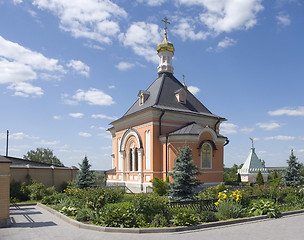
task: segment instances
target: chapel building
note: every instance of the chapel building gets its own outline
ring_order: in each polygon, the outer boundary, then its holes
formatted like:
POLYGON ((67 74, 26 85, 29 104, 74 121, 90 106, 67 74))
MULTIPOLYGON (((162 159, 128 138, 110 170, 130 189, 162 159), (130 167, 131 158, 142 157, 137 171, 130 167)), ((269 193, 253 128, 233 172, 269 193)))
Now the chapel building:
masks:
POLYGON ((159 57, 158 76, 154 82, 145 90, 140 90, 138 94, 138 99, 122 117, 110 123, 112 126, 109 130, 112 135, 112 161, 113 169, 106 173, 106 179, 107 185, 121 185, 126 186, 134 192, 148 192, 151 181, 154 177, 165 179, 176 163, 178 154, 178 148, 184 147, 185 143, 192 149, 194 164, 199 167, 201 174, 197 177, 199 181, 205 184, 217 184, 223 181, 223 162, 224 146, 229 142, 227 138, 219 134, 219 126, 226 119, 213 114, 188 90, 184 82, 182 83, 174 77, 172 61, 175 49, 172 43, 167 40, 167 27, 165 27, 165 35, 164 39, 157 47, 157 52, 159 57))
POLYGON ((257 180, 257 176, 259 171, 260 171, 263 177, 264 182, 267 182, 269 173, 268 169, 263 165, 262 161, 258 157, 255 151, 253 140, 251 137, 252 145, 251 150, 248 156, 241 169, 238 169, 238 174, 240 174, 241 178, 241 182, 250 183, 255 183, 257 180))

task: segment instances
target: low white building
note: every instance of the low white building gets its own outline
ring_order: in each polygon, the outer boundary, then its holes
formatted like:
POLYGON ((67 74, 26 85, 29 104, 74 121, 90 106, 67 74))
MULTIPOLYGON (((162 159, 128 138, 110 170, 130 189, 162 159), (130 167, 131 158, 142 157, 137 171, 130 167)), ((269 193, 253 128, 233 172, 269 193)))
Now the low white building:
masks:
POLYGON ((258 171, 261 171, 264 181, 265 182, 267 182, 268 178, 268 173, 269 175, 268 169, 264 166, 263 165, 261 160, 260 160, 255 152, 255 149, 252 141, 252 147, 250 153, 245 162, 242 168, 238 170, 238 172, 241 176, 241 182, 256 182, 257 178, 258 171))

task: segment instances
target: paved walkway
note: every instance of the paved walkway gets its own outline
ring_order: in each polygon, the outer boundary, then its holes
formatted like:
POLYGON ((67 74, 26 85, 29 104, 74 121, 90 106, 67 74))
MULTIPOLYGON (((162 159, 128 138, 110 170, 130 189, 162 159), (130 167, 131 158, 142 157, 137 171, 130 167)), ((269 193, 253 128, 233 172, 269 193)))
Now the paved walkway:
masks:
POLYGON ((11 207, 11 220, 13 224, 10 228, 0 228, 0 240, 21 240, 25 239, 32 240, 63 239, 67 240, 72 239, 90 240, 99 239, 112 239, 110 240, 122 239, 126 240, 130 239, 134 240, 139 239, 144 240, 148 239, 167 240, 192 239, 233 240, 239 240, 244 239, 249 240, 253 239, 274 240, 287 239, 300 240, 304 239, 304 214, 300 214, 276 219, 269 219, 255 222, 239 224, 216 228, 193 231, 178 233, 165 233, 141 234, 119 233, 112 233, 100 232, 78 228, 67 223, 38 206, 25 206, 21 207, 11 207))

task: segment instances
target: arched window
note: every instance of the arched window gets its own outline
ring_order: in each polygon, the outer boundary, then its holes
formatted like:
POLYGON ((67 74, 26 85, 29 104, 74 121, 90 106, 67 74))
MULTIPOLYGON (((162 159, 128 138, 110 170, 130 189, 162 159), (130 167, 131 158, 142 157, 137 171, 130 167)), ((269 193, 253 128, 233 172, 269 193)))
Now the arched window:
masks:
POLYGON ((212 150, 211 146, 207 143, 205 143, 202 145, 201 154, 201 168, 206 169, 211 169, 212 167, 212 150))
POLYGON ((134 159, 135 157, 134 162, 134 171, 138 171, 138 150, 136 147, 134 150, 134 159))
POLYGON ((129 171, 133 171, 133 163, 132 154, 132 150, 130 147, 129 152, 129 171))

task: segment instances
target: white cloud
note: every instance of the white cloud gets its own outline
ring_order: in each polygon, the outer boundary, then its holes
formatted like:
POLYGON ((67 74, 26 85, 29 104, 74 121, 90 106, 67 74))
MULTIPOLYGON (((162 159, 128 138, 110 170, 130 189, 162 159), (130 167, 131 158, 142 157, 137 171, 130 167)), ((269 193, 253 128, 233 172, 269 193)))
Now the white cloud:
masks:
POLYGON ((112 146, 103 146, 99 148, 102 150, 111 150, 112 148, 112 146))
POLYGON ((265 131, 269 131, 277 129, 281 127, 283 125, 276 122, 272 121, 274 122, 264 123, 257 123, 256 125, 262 129, 267 130, 265 131))
POLYGON ((264 140, 275 140, 288 141, 293 140, 296 138, 291 136, 285 136, 280 135, 276 136, 268 137, 264 138, 264 140))
POLYGON ((17 82, 19 83, 14 83, 7 87, 8 89, 13 90, 15 91, 14 95, 16 96, 29 97, 30 95, 34 97, 35 96, 41 96, 44 94, 42 89, 39 87, 37 87, 25 82, 17 82))
POLYGON ((235 45, 237 41, 228 37, 226 37, 221 41, 219 42, 217 46, 220 48, 227 48, 227 47, 235 45))
POLYGON ((93 136, 89 133, 83 132, 79 132, 78 135, 84 137, 90 137, 93 136))
POLYGON ((282 12, 280 12, 279 15, 276 16, 277 23, 278 25, 287 26, 291 24, 290 16, 286 14, 285 14, 282 12))
POLYGON ((58 120, 64 119, 63 118, 63 117, 59 115, 55 115, 54 114, 53 119, 58 120))
POLYGON ((241 132, 245 134, 248 134, 254 131, 254 128, 250 128, 246 127, 245 128, 241 128, 240 131, 241 132))
POLYGON ((138 55, 144 57, 148 61, 156 63, 159 61, 155 48, 162 40, 161 35, 159 31, 158 25, 142 22, 135 22, 130 26, 125 34, 120 34, 120 39, 126 47, 131 47, 134 52, 138 55))
POLYGON ((76 92, 76 94, 71 97, 67 94, 62 94, 62 99, 65 104, 74 105, 78 104, 81 100, 82 101, 88 102, 89 105, 95 105, 108 106, 114 104, 114 102, 111 96, 107 94, 100 90, 93 88, 89 89, 91 90, 85 91, 79 88, 76 92))
POLYGON ((236 134, 237 132, 238 126, 232 123, 222 123, 220 126, 220 132, 223 134, 236 134))
POLYGON ((57 59, 48 58, 40 53, 33 51, 22 46, 17 43, 12 42, 7 40, 0 36, 0 84, 11 84, 8 89, 16 91, 14 95, 19 96, 27 97, 31 95, 36 96, 43 96, 43 91, 40 87, 36 87, 28 83, 24 83, 27 81, 36 80, 39 76, 50 75, 48 76, 54 75, 61 74, 65 73, 64 67, 59 64, 57 59))
POLYGON ((201 22, 207 26, 210 30, 217 34, 224 32, 230 32, 234 30, 239 30, 248 29, 254 26, 257 22, 256 16, 259 12, 263 10, 263 6, 261 4, 262 0, 249 0, 245 1, 235 0, 218 0, 214 1, 210 0, 179 0, 180 3, 185 5, 192 6, 198 5, 203 7, 203 13, 200 14, 200 18, 201 22))
POLYGON ((118 70, 123 71, 130 69, 136 66, 135 65, 135 64, 127 62, 123 62, 123 61, 121 62, 115 66, 118 70))
POLYGON ((280 116, 284 115, 291 116, 304 116, 304 106, 300 106, 296 108, 285 107, 285 108, 278 109, 273 111, 269 111, 268 114, 272 116, 280 116))
POLYGON ((167 1, 168 0, 136 0, 140 3, 145 3, 150 6, 159 6, 163 4, 163 3, 167 1))
POLYGON ((69 117, 70 116, 74 118, 81 118, 85 115, 82 113, 69 113, 69 117))
POLYGON ((112 120, 116 120, 117 118, 118 117, 105 116, 107 115, 99 114, 92 114, 91 117, 96 119, 97 118, 105 119, 112 120))
POLYGON ((195 27, 194 20, 189 18, 181 18, 179 21, 179 22, 172 30, 173 33, 180 36, 184 42, 185 41, 188 39, 193 40, 205 40, 208 36, 210 34, 202 31, 195 32, 195 27))
POLYGON ((33 69, 40 70, 53 71, 57 71, 64 72, 63 66, 59 65, 58 66, 58 61, 57 59, 47 58, 40 53, 33 51, 30 50, 16 43, 6 40, 2 37, 0 35, 0 56, 13 61, 16 62, 29 66, 33 69))
POLYGON ((115 87, 115 85, 109 85, 108 88, 110 89, 114 89, 115 87))
POLYGON ((18 4, 22 3, 24 1, 22 0, 12 0, 15 5, 18 4))
POLYGON ((86 47, 95 49, 100 50, 104 50, 106 49, 98 45, 90 43, 84 43, 84 47, 85 45, 86 47))
MULTIPOLYGON (((30 66, 17 62, 12 62, 7 60, 0 57, 0 84, 15 83, 24 81, 33 80, 37 78, 37 75, 30 66)), ((0 56, 1 54, 1 46, 0 48, 0 56)))
POLYGON ((193 86, 189 86, 188 89, 193 95, 195 95, 200 92, 200 89, 197 87, 193 86))
MULTIPOLYGON (((15 133, 9 134, 9 139, 16 140, 31 139, 39 139, 39 137, 31 136, 22 132, 19 132, 15 133)), ((6 139, 7 135, 6 133, 0 133, 0 138, 2 139, 6 139)))
POLYGON ((101 136, 107 139, 112 139, 112 135, 109 133, 99 133, 98 136, 101 136))
POLYGON ((52 146, 57 145, 61 142, 59 141, 54 140, 56 141, 50 141, 42 140, 38 142, 35 142, 35 143, 43 146, 48 145, 52 146))
POLYGON ((85 76, 88 77, 89 77, 89 75, 90 67, 82 62, 78 60, 70 60, 70 61, 67 65, 67 66, 72 68, 80 74, 85 76))
POLYGON ((81 0, 68 1, 56 0, 36 0, 32 3, 40 9, 49 10, 60 19, 60 28, 63 30, 71 33, 73 37, 77 38, 81 37, 96 41, 103 43, 111 43, 113 37, 117 36, 120 31, 118 21, 122 18, 126 18, 127 14, 124 9, 121 8, 117 5, 108 0, 86 0, 85 3, 81 0))

